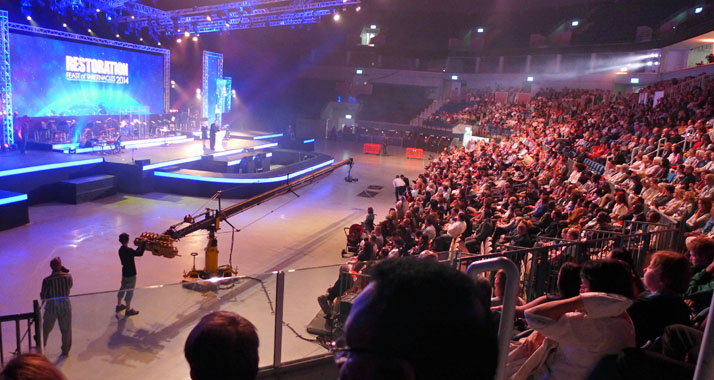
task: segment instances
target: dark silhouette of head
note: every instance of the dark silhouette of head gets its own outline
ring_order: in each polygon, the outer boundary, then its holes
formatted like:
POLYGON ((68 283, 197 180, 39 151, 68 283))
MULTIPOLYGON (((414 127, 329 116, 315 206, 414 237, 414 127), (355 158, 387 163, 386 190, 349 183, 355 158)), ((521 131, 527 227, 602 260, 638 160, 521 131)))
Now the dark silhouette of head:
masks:
POLYGON ((259 341, 255 326, 248 320, 237 314, 225 311, 217 311, 204 316, 189 334, 184 347, 184 353, 191 369, 191 379, 196 380, 249 380, 256 379, 259 359, 258 352, 259 341))
POLYGON ((402 258, 382 261, 370 271, 372 281, 354 302, 345 330, 345 342, 348 348, 340 363, 340 379, 405 379, 410 378, 425 379, 492 379, 495 373, 497 353, 496 336, 488 320, 488 314, 480 300, 480 292, 473 280, 449 266, 429 260, 421 260, 414 258, 402 258))

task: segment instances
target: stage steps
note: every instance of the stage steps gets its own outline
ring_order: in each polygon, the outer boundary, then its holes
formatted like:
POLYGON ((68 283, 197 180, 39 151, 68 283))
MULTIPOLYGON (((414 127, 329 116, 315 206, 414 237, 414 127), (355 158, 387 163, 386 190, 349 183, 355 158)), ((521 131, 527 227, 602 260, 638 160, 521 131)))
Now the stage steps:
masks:
POLYGON ((65 203, 76 204, 90 201, 111 195, 117 193, 115 176, 111 175, 96 175, 94 176, 82 177, 59 182, 57 188, 57 194, 58 200, 65 203))
POLYGON ((3 215, 0 219, 0 231, 16 227, 29 223, 28 200, 28 194, 0 190, 0 215, 3 215))

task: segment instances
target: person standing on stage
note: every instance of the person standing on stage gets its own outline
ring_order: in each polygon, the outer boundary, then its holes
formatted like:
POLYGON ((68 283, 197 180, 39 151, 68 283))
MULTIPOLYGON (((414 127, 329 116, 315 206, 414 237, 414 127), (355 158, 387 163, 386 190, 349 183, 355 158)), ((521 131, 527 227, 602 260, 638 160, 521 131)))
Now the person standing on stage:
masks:
POLYGON ((17 130, 17 139, 18 137, 17 145, 22 154, 26 153, 27 140, 30 127, 30 122, 29 117, 25 114, 20 121, 17 130))
POLYGON ((205 123, 201 123, 201 134, 202 144, 205 149, 206 141, 207 139, 208 141, 208 127, 205 123))
POLYGON ((122 245, 119 250, 119 256, 122 266, 122 277, 121 286, 118 295, 117 305, 115 309, 117 313, 126 309, 125 316, 132 316, 138 314, 138 311, 130 307, 131 301, 133 297, 133 290, 136 284, 136 276, 135 257, 139 256, 143 256, 144 250, 144 244, 141 245, 135 250, 129 247, 128 248, 129 236, 126 232, 119 235, 119 241, 122 245), (122 304, 123 299, 126 305, 122 304))
POLYGON ((44 305, 43 324, 43 341, 45 346, 49 335, 56 321, 58 322, 61 334, 61 345, 62 355, 68 355, 72 343, 71 320, 71 305, 68 296, 73 285, 73 281, 68 269, 63 266, 60 257, 55 257, 49 262, 53 273, 43 279, 42 284, 40 297, 44 305))
POLYGON ((214 121, 210 127, 210 148, 212 151, 215 150, 216 138, 216 136, 219 130, 219 128, 215 120, 214 121))

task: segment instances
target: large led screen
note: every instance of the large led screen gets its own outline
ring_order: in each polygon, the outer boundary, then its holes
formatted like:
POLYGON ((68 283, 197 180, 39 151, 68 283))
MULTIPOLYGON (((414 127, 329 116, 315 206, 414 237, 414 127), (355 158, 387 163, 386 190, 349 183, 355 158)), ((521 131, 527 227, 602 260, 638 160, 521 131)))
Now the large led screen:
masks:
POLYGON ((152 113, 163 113, 164 99, 163 55, 97 45, 13 32, 10 36, 10 47, 13 106, 18 115, 35 117, 48 116, 112 115, 143 110, 152 113))

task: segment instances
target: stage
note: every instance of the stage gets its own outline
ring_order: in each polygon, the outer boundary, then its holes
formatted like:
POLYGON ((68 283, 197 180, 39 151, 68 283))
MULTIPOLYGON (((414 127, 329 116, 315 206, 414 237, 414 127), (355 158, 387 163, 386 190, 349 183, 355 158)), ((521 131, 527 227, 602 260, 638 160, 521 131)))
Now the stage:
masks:
POLYGON ((143 194, 155 191, 177 194, 210 197, 219 191, 232 198, 248 198, 335 163, 331 156, 313 152, 314 140, 309 143, 290 141, 270 133, 253 133, 251 138, 230 138, 216 142, 216 150, 210 150, 208 141, 201 141, 185 135, 174 136, 171 140, 163 138, 127 141, 121 150, 117 149, 71 153, 66 146, 57 146, 55 150, 28 150, 23 155, 20 151, 0 152, 0 190, 5 191, 0 198, 0 211, 13 213, 2 226, 3 229, 27 223, 27 206, 35 204, 58 201, 75 204, 101 198, 116 193, 143 194), (304 150, 282 149, 281 146, 304 148, 304 150))

